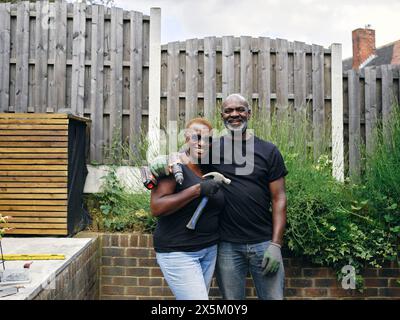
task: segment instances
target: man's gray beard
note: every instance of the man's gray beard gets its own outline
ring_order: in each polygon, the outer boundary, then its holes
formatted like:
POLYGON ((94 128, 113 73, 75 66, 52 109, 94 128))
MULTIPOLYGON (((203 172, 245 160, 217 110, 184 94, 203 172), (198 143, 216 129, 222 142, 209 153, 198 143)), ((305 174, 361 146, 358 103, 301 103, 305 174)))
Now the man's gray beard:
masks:
POLYGON ((231 126, 229 122, 226 119, 224 122, 225 127, 234 135, 239 134, 239 133, 242 134, 247 130, 247 127, 248 121, 243 121, 240 127, 235 127, 231 126))

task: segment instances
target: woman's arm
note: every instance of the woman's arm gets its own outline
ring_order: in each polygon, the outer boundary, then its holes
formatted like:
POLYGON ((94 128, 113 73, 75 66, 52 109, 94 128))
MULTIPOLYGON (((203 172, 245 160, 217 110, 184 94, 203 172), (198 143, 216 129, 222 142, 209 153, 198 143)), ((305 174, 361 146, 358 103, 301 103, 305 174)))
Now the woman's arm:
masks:
POLYGON ((163 216, 168 215, 175 212, 183 207, 193 200, 200 196, 200 185, 198 184, 192 186, 182 191, 175 193, 176 182, 173 177, 170 177, 160 180, 156 188, 151 191, 151 197, 150 206, 153 216, 163 216))

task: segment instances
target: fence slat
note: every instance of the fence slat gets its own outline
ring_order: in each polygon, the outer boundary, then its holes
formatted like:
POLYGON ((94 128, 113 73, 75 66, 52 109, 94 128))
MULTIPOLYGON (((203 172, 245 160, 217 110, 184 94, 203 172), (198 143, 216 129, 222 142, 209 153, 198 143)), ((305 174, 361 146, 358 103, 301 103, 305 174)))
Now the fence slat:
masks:
POLYGON ((261 37, 259 40, 259 65, 258 70, 259 76, 258 80, 259 88, 258 86, 259 97, 258 101, 260 110, 264 116, 268 128, 270 128, 271 106, 271 71, 270 67, 271 63, 270 55, 271 47, 270 38, 261 37))
POLYGON ((103 159, 103 154, 102 150, 103 146, 103 113, 104 109, 103 94, 103 88, 104 84, 103 80, 104 68, 104 6, 96 5, 92 7, 92 30, 91 39, 92 43, 91 60, 91 103, 90 107, 92 124, 91 125, 91 132, 90 147, 91 159, 101 163, 103 159))
POLYGON ((28 68, 29 46, 29 2, 25 1, 17 3, 17 13, 16 42, 16 69, 15 92, 15 103, 14 112, 28 112, 28 68))
POLYGON ((216 111, 216 48, 216 37, 206 37, 204 40, 204 116, 210 120, 213 116, 216 111))
POLYGON ((313 101, 312 99, 313 115, 313 132, 314 154, 314 159, 316 159, 320 156, 323 151, 323 144, 325 141, 325 123, 324 116, 325 112, 324 95, 324 62, 323 47, 316 45, 312 45, 312 93, 313 101))
POLYGON ((0 77, 0 112, 4 112, 8 111, 9 107, 9 83, 10 61, 10 3, 0 3, 0 68, 1 72, 0 77))
POLYGON ((55 0, 55 38, 56 36, 55 45, 55 60, 54 64, 55 98, 55 110, 66 109, 66 56, 67 38, 66 40, 67 32, 67 4, 65 1, 55 0))
POLYGON ((35 38, 36 42, 35 51, 35 99, 35 112, 46 113, 47 103, 47 84, 48 76, 47 78, 48 48, 49 25, 47 21, 49 13, 49 5, 48 1, 36 1, 36 23, 35 38))
POLYGON ((234 93, 234 55, 233 40, 233 36, 223 36, 222 39, 222 99, 226 98, 229 94, 234 93))
POLYGON ((358 182, 360 178, 361 169, 360 164, 361 155, 360 154, 360 146, 361 138, 360 133, 361 129, 360 122, 360 89, 359 74, 354 70, 350 70, 348 73, 348 80, 349 102, 349 173, 350 179, 354 182, 358 182))
POLYGON ((373 134, 375 130, 377 123, 377 107, 376 84, 376 71, 375 67, 366 67, 365 70, 365 116, 366 144, 366 148, 367 154, 371 154, 374 148, 374 139, 373 134))
POLYGON ((186 90, 185 113, 185 119, 186 123, 191 119, 198 115, 197 108, 197 102, 198 80, 198 39, 191 39, 186 41, 186 90))
POLYGON ((110 99, 111 103, 110 118, 110 141, 113 141, 113 137, 117 141, 121 141, 122 137, 122 93, 123 89, 122 74, 123 44, 123 29, 122 25, 123 21, 123 13, 122 9, 113 7, 111 10, 111 68, 110 99))
POLYGON ((248 36, 241 36, 240 39, 240 83, 241 93, 249 102, 251 105, 253 89, 252 81, 253 79, 252 68, 252 53, 251 46, 252 38, 248 36))
POLYGON ((390 118, 390 115, 392 110, 392 106, 394 101, 393 80, 393 73, 391 65, 381 65, 382 79, 382 122, 384 134, 386 136, 389 134, 387 125, 390 118))
POLYGON ((276 39, 276 80, 277 110, 277 115, 284 113, 287 108, 288 104, 288 41, 283 39, 276 39))
POLYGON ((306 62, 305 43, 296 41, 294 43, 294 107, 296 114, 300 112, 301 113, 305 112, 306 106, 306 62))
POLYGON ((73 114, 83 116, 84 108, 84 92, 85 54, 85 42, 86 14, 86 7, 85 3, 74 2, 73 7, 74 16, 73 23, 73 48, 72 69, 71 92, 71 110, 73 114))
POLYGON ((167 103, 167 132, 170 132, 174 126, 173 121, 176 124, 179 119, 179 75, 180 71, 179 66, 179 42, 173 42, 168 44, 168 60, 167 91, 167 97, 168 95, 167 103))
POLYGON ((130 12, 130 30, 131 34, 130 41, 130 106, 129 110, 130 114, 130 136, 129 141, 132 152, 137 155, 138 151, 138 144, 140 141, 142 114, 142 96, 143 74, 143 49, 142 51, 143 43, 143 14, 139 12, 130 12))

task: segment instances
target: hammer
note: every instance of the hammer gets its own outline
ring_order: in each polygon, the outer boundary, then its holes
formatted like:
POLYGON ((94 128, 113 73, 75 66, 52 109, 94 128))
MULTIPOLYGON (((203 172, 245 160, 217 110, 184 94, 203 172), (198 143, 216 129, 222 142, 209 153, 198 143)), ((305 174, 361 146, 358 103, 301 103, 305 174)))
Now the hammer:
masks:
MULTIPOLYGON (((194 230, 196 226, 196 224, 203 210, 208 202, 209 198, 206 196, 204 197, 203 197, 200 203, 196 209, 190 220, 186 226, 189 230, 194 230)), ((210 177, 219 182, 222 182, 226 184, 230 184, 231 180, 227 178, 224 177, 221 173, 215 172, 211 172, 201 176, 204 178, 211 176, 210 177)))

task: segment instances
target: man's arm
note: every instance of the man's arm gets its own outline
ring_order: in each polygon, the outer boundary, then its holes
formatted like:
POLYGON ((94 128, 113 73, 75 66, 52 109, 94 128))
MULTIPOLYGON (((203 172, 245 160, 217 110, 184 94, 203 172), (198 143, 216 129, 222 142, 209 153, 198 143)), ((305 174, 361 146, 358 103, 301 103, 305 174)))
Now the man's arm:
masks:
POLYGON ((286 222, 286 209, 287 203, 285 187, 285 178, 283 177, 269 183, 269 187, 271 195, 272 205, 272 215, 273 229, 272 242, 277 244, 282 245, 283 241, 283 235, 285 230, 286 222))

